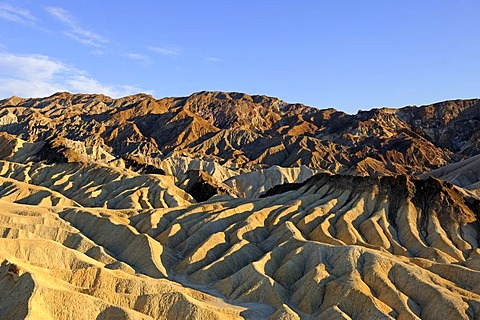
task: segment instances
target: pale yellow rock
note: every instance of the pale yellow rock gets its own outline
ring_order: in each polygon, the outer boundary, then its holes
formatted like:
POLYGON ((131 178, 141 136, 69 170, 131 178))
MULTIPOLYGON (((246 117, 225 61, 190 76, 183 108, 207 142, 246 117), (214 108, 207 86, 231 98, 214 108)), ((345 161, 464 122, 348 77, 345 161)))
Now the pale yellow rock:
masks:
POLYGON ((316 176, 287 192, 258 199, 219 197, 200 203, 179 200, 182 193, 169 179, 171 186, 155 175, 141 175, 121 168, 111 169, 101 163, 80 168, 73 164, 51 165, 3 161, 0 169, 0 314, 8 319, 321 319, 475 319, 480 313, 480 262, 478 214, 458 190, 438 180, 423 181, 401 177, 381 179, 323 175, 316 176), (96 197, 119 210, 88 205, 96 197), (93 198, 77 202, 81 195, 93 198), (152 190, 157 190, 157 198, 151 199, 152 190), (79 186, 79 173, 85 178, 79 186))
MULTIPOLYGON (((142 256, 158 257, 162 254, 154 250, 149 253, 141 250, 152 248, 152 243, 132 241, 138 251, 127 254, 123 249, 108 261, 97 255, 87 256, 91 249, 82 253, 78 248, 67 248, 68 237, 53 237, 39 229, 31 239, 24 239, 19 232, 15 238, 0 238, 0 261, 3 261, 0 267, 0 314, 2 319, 163 319, 181 318, 202 319, 241 319, 240 314, 248 310, 247 308, 226 303, 219 299, 192 289, 188 289, 169 280, 157 279, 144 275, 130 273, 133 267, 113 268, 114 263, 127 265, 119 259, 125 255, 128 260, 136 255, 142 256)), ((16 225, 22 229, 40 217, 46 226, 56 226, 68 233, 75 230, 58 215, 46 208, 33 207, 33 212, 21 205, 13 205, 2 202, 0 208, 1 221, 21 221, 23 225, 16 225)), ((121 232, 103 229, 103 233, 120 245, 120 239, 125 237, 121 232)), ((106 244, 107 251, 115 250, 108 241, 99 239, 96 234, 89 235, 106 244)), ((133 265, 138 271, 150 271, 137 263, 133 265)), ((84 226, 77 221, 83 217, 77 214, 76 219, 78 226, 84 226)), ((91 213, 92 218, 101 219, 97 214, 91 213)), ((121 228, 130 229, 126 224, 121 228)), ((100 227, 97 232, 102 233, 100 227)))

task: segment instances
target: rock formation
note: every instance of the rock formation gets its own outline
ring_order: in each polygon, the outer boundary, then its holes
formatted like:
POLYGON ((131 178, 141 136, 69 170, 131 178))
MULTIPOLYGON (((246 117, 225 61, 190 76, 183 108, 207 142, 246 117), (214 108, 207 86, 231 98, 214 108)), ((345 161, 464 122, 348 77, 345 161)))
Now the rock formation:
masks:
POLYGON ((454 100, 427 106, 362 111, 353 116, 331 109, 321 110, 268 97, 236 93, 202 92, 187 97, 157 99, 143 94, 114 99, 101 95, 59 93, 45 99, 12 98, 0 101, 0 294, 0 319, 408 319, 480 319, 480 200, 478 100, 454 100))
POLYGON ((480 104, 478 99, 449 101, 427 106, 396 109, 376 109, 351 115, 331 109, 321 110, 299 104, 289 104, 275 98, 237 93, 201 92, 188 97, 156 99, 149 95, 141 94, 114 100, 102 95, 59 93, 43 99, 8 99, 0 101, 0 131, 9 133, 29 142, 45 142, 47 155, 61 154, 72 161, 99 152, 106 162, 109 153, 115 157, 134 158, 152 166, 152 161, 183 157, 220 164, 228 169, 249 171, 277 165, 283 167, 306 166, 335 173, 354 173, 368 175, 374 170, 383 174, 422 173, 463 159, 476 154, 478 149, 480 119, 477 115, 480 104))

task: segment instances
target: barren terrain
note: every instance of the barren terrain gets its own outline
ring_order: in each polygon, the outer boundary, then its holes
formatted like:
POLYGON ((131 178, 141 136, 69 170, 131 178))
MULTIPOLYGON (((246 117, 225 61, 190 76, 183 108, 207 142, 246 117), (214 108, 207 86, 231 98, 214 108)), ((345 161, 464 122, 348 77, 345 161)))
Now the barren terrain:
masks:
POLYGON ((353 116, 333 109, 321 110, 298 104, 289 104, 275 98, 237 93, 203 92, 186 97, 157 99, 143 94, 116 99, 100 95, 60 93, 41 99, 11 98, 0 101, 0 319, 404 319, 480 319, 480 184, 479 163, 480 101, 476 99, 448 101, 427 106, 362 111, 353 116))

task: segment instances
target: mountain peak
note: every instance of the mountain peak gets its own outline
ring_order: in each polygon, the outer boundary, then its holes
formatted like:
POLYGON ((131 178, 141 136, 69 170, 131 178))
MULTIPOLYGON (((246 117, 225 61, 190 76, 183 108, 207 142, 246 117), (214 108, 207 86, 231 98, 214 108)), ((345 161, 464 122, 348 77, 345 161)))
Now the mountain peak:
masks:
POLYGON ((156 99, 148 94, 138 94, 116 99, 102 95, 61 92, 43 99, 17 99, 13 101, 1 100, 0 107, 16 107, 1 115, 0 121, 9 125, 9 133, 20 134, 26 139, 48 138, 53 135, 61 135, 68 139, 93 141, 120 156, 133 150, 149 153, 162 154, 176 152, 202 158, 214 158, 220 161, 244 166, 261 165, 278 165, 282 166, 303 165, 336 173, 353 172, 357 174, 368 174, 374 171, 387 174, 421 173, 460 160, 465 156, 479 154, 479 147, 480 106, 478 99, 466 100, 452 100, 421 107, 408 107, 397 109, 384 108, 361 111, 352 116, 332 109, 322 110, 300 104, 290 104, 277 98, 233 92, 203 91, 186 97, 156 99))

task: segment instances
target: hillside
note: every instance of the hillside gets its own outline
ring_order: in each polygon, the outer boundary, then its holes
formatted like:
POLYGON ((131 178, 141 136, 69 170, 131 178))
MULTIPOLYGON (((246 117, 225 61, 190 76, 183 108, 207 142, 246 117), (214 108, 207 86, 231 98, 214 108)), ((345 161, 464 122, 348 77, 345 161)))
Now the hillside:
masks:
POLYGON ((102 148, 117 158, 134 154, 144 162, 163 160, 176 156, 180 156, 219 163, 229 169, 241 168, 248 170, 275 165, 289 167, 302 165, 335 173, 380 174, 403 174, 422 173, 460 160, 479 153, 479 112, 480 104, 478 99, 449 101, 427 106, 396 109, 376 109, 351 115, 331 109, 321 110, 299 104, 289 104, 275 98, 237 93, 201 92, 188 97, 156 99, 149 95, 141 94, 113 100, 107 96, 61 93, 42 99, 28 99, 12 98, 0 101, 0 130, 9 133, 29 142, 49 141, 55 139, 57 144, 67 147, 76 144, 74 148, 102 148))
POLYGON ((353 116, 333 109, 321 110, 299 104, 290 104, 275 98, 238 93, 200 92, 187 97, 158 99, 142 94, 116 99, 101 95, 59 93, 43 99, 10 98, 0 101, 0 293, 0 319, 372 319, 480 319, 480 204, 478 162, 480 131, 479 100, 453 100, 426 106, 361 111, 353 116))

